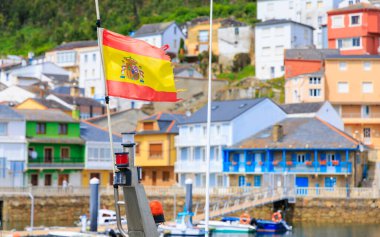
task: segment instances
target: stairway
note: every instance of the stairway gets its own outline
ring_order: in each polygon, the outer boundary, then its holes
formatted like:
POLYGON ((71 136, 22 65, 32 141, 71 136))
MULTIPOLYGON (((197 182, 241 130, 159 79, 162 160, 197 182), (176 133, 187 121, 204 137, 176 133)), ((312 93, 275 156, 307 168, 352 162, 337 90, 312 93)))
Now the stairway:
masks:
POLYGON ((368 163, 367 174, 367 178, 362 180, 361 184, 363 188, 364 187, 374 187, 378 185, 380 184, 376 181, 380 178, 380 168, 376 166, 380 165, 380 163, 374 162, 369 161, 368 163))

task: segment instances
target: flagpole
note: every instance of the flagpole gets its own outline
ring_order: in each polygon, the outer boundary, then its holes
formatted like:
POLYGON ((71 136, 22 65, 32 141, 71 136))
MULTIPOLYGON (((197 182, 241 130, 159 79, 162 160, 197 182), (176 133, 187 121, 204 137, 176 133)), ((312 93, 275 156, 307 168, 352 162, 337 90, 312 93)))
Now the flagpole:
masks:
POLYGON ((212 37, 213 15, 213 0, 210 0, 210 16, 209 41, 209 56, 208 79, 208 92, 207 115, 207 134, 206 157, 206 189, 205 212, 205 236, 208 237, 209 235, 209 202, 210 197, 209 193, 210 185, 210 139, 211 117, 211 92, 212 70, 212 37))
POLYGON ((113 140, 111 122, 110 114, 109 99, 106 80, 105 72, 103 55, 102 44, 102 37, 101 33, 102 31, 100 27, 101 27, 101 22, 99 8, 98 0, 95 0, 96 11, 97 19, 96 23, 97 27, 97 35, 98 45, 101 61, 101 68, 103 72, 103 79, 105 87, 105 99, 107 115, 107 119, 109 135, 110 145, 110 155, 112 159, 113 165, 112 164, 113 170, 113 177, 115 177, 115 160, 114 153, 113 140))

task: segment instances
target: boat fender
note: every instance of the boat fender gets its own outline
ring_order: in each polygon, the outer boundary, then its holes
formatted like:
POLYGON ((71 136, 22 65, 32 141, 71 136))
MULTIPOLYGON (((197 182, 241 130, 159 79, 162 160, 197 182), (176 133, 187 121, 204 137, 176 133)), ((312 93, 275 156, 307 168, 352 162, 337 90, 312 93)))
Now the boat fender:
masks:
POLYGON ((249 215, 247 213, 243 213, 240 217, 240 223, 243 224, 250 224, 251 219, 249 215))
POLYGON ((273 213, 272 217, 272 221, 275 222, 280 222, 282 220, 282 216, 280 212, 276 212, 274 213, 273 213))

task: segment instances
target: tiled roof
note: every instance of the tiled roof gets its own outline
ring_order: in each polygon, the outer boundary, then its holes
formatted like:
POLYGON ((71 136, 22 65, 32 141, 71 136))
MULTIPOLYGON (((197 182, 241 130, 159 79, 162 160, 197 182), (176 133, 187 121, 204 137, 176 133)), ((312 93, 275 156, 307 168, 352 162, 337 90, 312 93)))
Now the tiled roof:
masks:
POLYGON ((186 119, 185 115, 181 114, 163 113, 158 113, 143 119, 140 121, 156 121, 158 122, 159 130, 153 131, 155 130, 149 131, 139 131, 138 134, 143 134, 164 133, 177 133, 179 132, 178 128, 178 124, 182 122, 186 119))
POLYGON ((330 55, 326 56, 326 59, 348 59, 346 60, 355 59, 380 59, 380 55, 341 55, 338 54, 334 55, 330 55))
MULTIPOLYGON (((108 131, 88 122, 81 122, 80 125, 80 130, 81 138, 87 141, 105 142, 109 142, 109 135, 108 131)), ((113 142, 120 143, 122 140, 120 136, 114 135, 113 136, 113 142)))
POLYGON ((58 94, 53 94, 56 96, 67 103, 71 105, 74 105, 74 101, 76 105, 83 106, 88 106, 103 107, 103 105, 94 99, 86 97, 76 97, 68 95, 58 94))
POLYGON ((53 109, 43 110, 23 109, 17 109, 16 112, 24 116, 27 121, 31 121, 52 122, 78 122, 75 120, 70 116, 59 110, 53 109))
POLYGON ((50 109, 58 109, 66 111, 71 109, 53 100, 49 100, 42 98, 34 98, 32 99, 39 103, 45 106, 50 109))
POLYGON ((358 148, 359 142, 342 131, 317 118, 287 118, 278 123, 283 126, 284 135, 278 142, 274 142, 272 138, 272 131, 273 125, 233 146, 233 148, 237 148, 282 149, 298 149, 302 148, 313 149, 337 149, 341 148, 354 149, 358 148))
POLYGON ((312 60, 322 60, 325 58, 329 55, 338 55, 339 53, 339 49, 286 49, 285 52, 285 60, 288 59, 293 59, 312 60))
POLYGON ((327 12, 330 13, 338 12, 349 11, 362 10, 367 9, 380 10, 380 8, 375 6, 371 4, 365 3, 357 3, 359 4, 354 4, 346 7, 335 9, 331 11, 327 12))
POLYGON ((64 82, 68 82, 69 80, 69 76, 67 75, 51 74, 46 73, 42 74, 49 78, 53 80, 57 81, 61 83, 64 82))
POLYGON ((323 106, 324 102, 315 102, 311 103, 302 103, 284 104, 279 106, 288 114, 310 113, 315 113, 319 111, 322 106, 323 106))
MULTIPOLYGON (((213 101, 211 105, 211 121, 214 122, 230 121, 237 117, 246 111, 265 100, 267 98, 260 98, 258 99, 244 99, 240 100, 218 101, 213 101)), ((181 124, 205 123, 207 119, 207 105, 206 105, 197 111, 192 115, 184 120, 181 124)))
POLYGON ((266 26, 271 25, 282 24, 291 23, 296 24, 310 28, 314 30, 314 27, 313 27, 309 25, 304 24, 287 19, 271 19, 260 23, 257 23, 256 26, 266 26))
POLYGON ((140 27, 136 32, 134 36, 135 37, 146 35, 155 34, 160 34, 164 32, 169 26, 175 23, 176 22, 172 21, 170 22, 159 23, 151 24, 146 24, 140 27))
POLYGON ((90 40, 88 41, 76 41, 65 43, 62 44, 51 50, 50 51, 68 50, 74 49, 76 48, 93 47, 98 45, 98 42, 95 40, 90 40))
POLYGON ((5 105, 0 105, 0 120, 23 120, 24 118, 25 117, 18 113, 16 111, 5 105))

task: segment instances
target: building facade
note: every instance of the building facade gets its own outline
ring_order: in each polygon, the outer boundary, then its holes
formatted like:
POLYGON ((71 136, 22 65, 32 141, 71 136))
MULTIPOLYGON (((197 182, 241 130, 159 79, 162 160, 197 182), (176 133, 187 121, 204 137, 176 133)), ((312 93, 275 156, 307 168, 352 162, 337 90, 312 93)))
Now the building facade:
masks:
MULTIPOLYGON (((223 174, 223 163, 222 148, 235 144, 268 126, 281 120, 286 117, 285 112, 269 99, 264 99, 246 100, 216 101, 212 102, 211 128, 210 135, 211 139, 210 162, 210 187, 219 186, 229 186, 229 179, 227 175, 223 174)), ((181 186, 185 184, 185 180, 189 178, 193 179, 195 187, 202 187, 205 185, 206 163, 206 123, 207 107, 205 106, 186 119, 179 126, 179 134, 176 138, 177 160, 175 164, 175 171, 178 175, 178 180, 181 186)))
POLYGON ((16 112, 24 116, 26 121, 26 134, 28 145, 27 180, 27 185, 38 186, 81 186, 81 171, 85 167, 84 154, 84 142, 80 137, 80 133, 79 122, 59 110, 24 110, 16 110, 16 112))
POLYGON ((26 182, 24 177, 24 173, 26 169, 27 153, 27 144, 25 136, 25 121, 24 117, 7 106, 0 105, 0 187, 22 187, 26 185, 26 182))
POLYGON ((323 42, 322 30, 322 26, 327 24, 327 11, 338 8, 338 4, 343 0, 306 0, 308 1, 300 0, 257 0, 257 18, 263 21, 271 19, 289 19, 304 24, 309 25, 315 28, 313 39, 313 41, 317 48, 322 48, 323 42))
POLYGON ((277 20, 275 19, 256 24, 255 31, 255 55, 256 77, 263 80, 281 77, 285 74, 284 59, 284 53, 286 49, 300 48, 310 46, 313 44, 313 40, 312 36, 313 28, 310 26, 302 24, 289 20, 283 20, 285 19, 277 20))
POLYGON ((159 113, 141 120, 137 123, 136 130, 135 141, 137 144, 136 148, 135 165, 141 167, 142 167, 142 184, 150 186, 171 186, 176 184, 177 180, 176 175, 174 172, 174 166, 176 159, 175 137, 178 133, 178 123, 183 121, 184 115, 179 114, 159 113))
MULTIPOLYGON (((230 176, 230 186, 251 186, 260 187, 264 176, 270 174, 295 175, 295 186, 299 188, 317 187, 325 187, 329 188, 340 187, 357 187, 363 180, 364 169, 366 161, 365 154, 361 152, 363 148, 361 143, 320 119, 316 118, 288 118, 263 130, 249 138, 233 146, 223 150, 223 171, 230 176)), ((277 183, 276 185, 281 186, 285 184, 277 183)))
POLYGON ((341 54, 349 55, 358 54, 356 55, 365 54, 379 54, 380 38, 380 8, 364 3, 359 3, 347 7, 334 10, 328 12, 328 44, 330 48, 340 49, 341 54))

